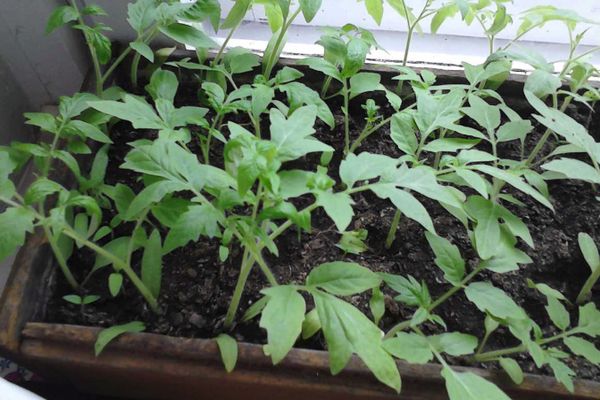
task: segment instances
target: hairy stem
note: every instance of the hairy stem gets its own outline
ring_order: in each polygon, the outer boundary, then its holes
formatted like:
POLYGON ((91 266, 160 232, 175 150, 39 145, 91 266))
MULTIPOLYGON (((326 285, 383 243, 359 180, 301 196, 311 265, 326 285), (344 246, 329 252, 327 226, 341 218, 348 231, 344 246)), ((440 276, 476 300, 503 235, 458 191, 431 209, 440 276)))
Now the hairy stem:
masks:
MULTIPOLYGON (((471 359, 477 362, 483 362, 492 361, 504 356, 525 352, 527 351, 527 346, 523 345, 516 346, 509 348, 491 351, 479 354, 474 355, 471 359)), ((561 340, 573 334, 577 333, 576 329, 572 329, 574 330, 567 331, 548 338, 536 340, 535 342, 540 345, 544 345, 558 340, 561 340)))

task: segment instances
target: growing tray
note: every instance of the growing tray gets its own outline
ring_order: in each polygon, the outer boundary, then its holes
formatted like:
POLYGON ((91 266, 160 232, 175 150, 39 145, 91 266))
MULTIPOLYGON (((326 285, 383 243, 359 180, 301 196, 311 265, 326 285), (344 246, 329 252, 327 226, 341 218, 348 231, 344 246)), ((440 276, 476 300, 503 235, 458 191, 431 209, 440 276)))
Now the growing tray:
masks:
MULTIPOLYGON (((94 343, 100 328, 36 322, 43 320, 51 282, 57 273, 49 246, 41 232, 37 231, 30 235, 17 255, 0 302, 0 353, 53 381, 71 384, 85 392, 142 399, 274 399, 299 400, 314 399, 341 400, 366 399, 373 400, 399 398, 409 400, 430 400, 447 399, 444 381, 439 374, 440 366, 436 364, 413 365, 399 361, 398 366, 403 382, 400 396, 377 381, 357 357, 353 357, 343 372, 331 377, 327 352, 294 348, 277 367, 263 353, 261 345, 240 342, 238 363, 234 372, 227 374, 224 369, 214 340, 180 338, 148 333, 126 334, 113 341, 98 358, 94 356, 94 343)), ((575 393, 570 393, 553 378, 538 375, 526 374, 523 384, 516 386, 502 371, 455 367, 457 370, 474 372, 496 383, 513 399, 576 400, 600 399, 600 383, 586 380, 575 380, 575 393)), ((522 78, 514 75, 504 90, 522 89, 522 78)), ((461 77, 455 72, 435 71, 442 80, 455 81, 461 77)), ((388 67, 379 66, 370 69, 389 74, 395 71, 388 67)), ((193 56, 189 52, 178 52, 178 57, 193 56)), ((294 63, 288 60, 284 64, 294 63)))

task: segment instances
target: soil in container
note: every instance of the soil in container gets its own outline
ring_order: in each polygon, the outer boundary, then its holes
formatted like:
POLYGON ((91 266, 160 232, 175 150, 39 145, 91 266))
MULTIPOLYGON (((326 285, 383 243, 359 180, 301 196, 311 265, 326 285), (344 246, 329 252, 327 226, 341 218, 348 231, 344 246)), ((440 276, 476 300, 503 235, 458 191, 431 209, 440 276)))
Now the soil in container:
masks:
MULTIPOLYGON (((128 282, 118 297, 112 298, 108 291, 108 268, 100 271, 87 288, 90 294, 103 295, 101 300, 84 308, 64 302, 61 297, 72 292, 61 276, 57 273, 44 321, 102 327, 138 320, 145 322, 147 331, 171 336, 211 338, 223 331, 223 321, 238 275, 242 252, 234 247, 227 262, 221 263, 218 258, 219 241, 202 238, 197 242, 176 250, 164 258, 162 290, 160 296, 161 314, 157 315, 149 310, 136 290, 128 282)), ((517 271, 500 275, 484 271, 478 280, 488 280, 508 293, 542 327, 545 336, 557 334, 545 310, 545 298, 527 285, 527 279, 545 283, 574 299, 590 271, 577 246, 577 233, 587 232, 600 244, 600 202, 589 184, 573 181, 548 183, 556 214, 519 192, 505 189, 527 206, 512 208, 528 225, 536 246, 534 250, 521 243, 521 247, 534 261, 517 271)), ((359 255, 346 254, 336 246, 341 237, 332 222, 321 209, 313 213, 311 234, 290 229, 276 241, 281 257, 266 255, 270 267, 281 283, 303 282, 312 268, 324 262, 344 260, 356 262, 375 271, 412 276, 427 283, 433 299, 449 288, 442 273, 433 261, 434 257, 420 225, 409 219, 402 219, 393 247, 387 250, 384 244, 395 210, 390 202, 360 192, 355 197, 355 216, 349 229, 367 229, 368 250, 359 255)), ((111 149, 106 184, 125 183, 138 192, 143 187, 136 173, 118 168, 129 150, 127 143, 142 138, 155 138, 156 131, 135 131, 128 123, 120 122, 110 131, 114 144, 111 149)), ((436 310, 448 325, 448 330, 483 336, 483 314, 459 292, 436 310)), ((463 226, 435 202, 417 196, 429 210, 438 233, 457 245, 472 268, 478 261, 463 226)), ((315 126, 317 138, 339 150, 343 148, 343 119, 338 100, 328 102, 335 115, 337 128, 332 130, 320 121, 315 126)), ((398 157, 402 154, 390 138, 389 127, 384 127, 366 140, 358 150, 398 157)), ((413 310, 393 300, 391 293, 386 293, 386 313, 380 325, 385 331, 398 322, 411 317, 413 310)), ((240 341, 263 344, 267 338, 256 319, 235 326, 232 334, 240 341)), ((239 315, 260 297, 259 291, 267 285, 259 270, 255 269, 248 280, 239 315)), ((600 140, 600 119, 592 117, 588 108, 570 106, 568 113, 588 128, 596 140, 600 140)), ((565 360, 581 379, 600 380, 600 369, 581 358, 565 360)), ((352 102, 351 132, 355 138, 363 125, 364 112, 360 106, 368 97, 363 95, 352 102)), ((490 338, 486 349, 504 348, 519 344, 508 331, 501 329, 490 338)), ((93 258, 89 252, 80 251, 70 260, 74 271, 82 277, 90 270, 93 258)), ((197 84, 189 80, 180 89, 177 101, 180 105, 197 105, 197 84)), ((529 118, 532 110, 517 89, 504 100, 524 118, 529 118)), ((524 371, 552 375, 550 370, 538 370, 528 355, 518 355, 517 359, 524 371)), ((513 142, 498 146, 501 157, 518 159, 519 150, 513 142)), ((318 157, 312 156, 283 168, 312 168, 318 164, 318 157)), ((299 341, 297 347, 324 349, 324 342, 319 335, 308 341, 299 341)), ((368 315, 368 296, 362 295, 348 299, 368 315)), ((385 117, 393 112, 383 95, 373 95, 385 117)), ((544 130, 532 118, 537 130, 528 136, 527 148, 532 148, 544 130)), ((342 152, 338 151, 329 168, 330 176, 335 177, 342 152)), ((422 327, 427 334, 442 332, 439 326, 426 323, 422 327)), ((221 163, 222 149, 215 145, 211 159, 221 163)), ((309 205, 312 198, 298 199, 297 207, 309 205)), ((577 309, 573 305, 570 309, 572 321, 577 319, 577 309)), ((596 291, 592 300, 600 305, 600 291, 596 291)), ((192 143, 189 148, 199 153, 199 145, 192 143)), ((235 122, 246 123, 244 116, 237 116, 235 122)), ((268 132, 268 116, 262 122, 268 132)), ((114 216, 105 211, 106 222, 114 216)), ((483 368, 494 368, 489 363, 483 368)))

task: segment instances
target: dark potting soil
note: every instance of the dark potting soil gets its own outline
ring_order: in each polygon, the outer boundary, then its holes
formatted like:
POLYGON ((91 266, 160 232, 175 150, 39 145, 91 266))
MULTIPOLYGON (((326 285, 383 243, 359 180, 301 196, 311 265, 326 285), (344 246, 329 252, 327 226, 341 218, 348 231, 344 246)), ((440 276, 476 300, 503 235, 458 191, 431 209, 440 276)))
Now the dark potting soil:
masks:
MULTIPOLYGON (((192 243, 169 254, 163 259, 163 278, 160 299, 161 312, 157 315, 149 310, 134 287, 127 281, 118 297, 112 298, 108 291, 108 268, 97 272, 86 288, 89 293, 102 295, 102 299, 82 309, 61 299, 72 291, 57 273, 45 318, 47 322, 106 327, 135 320, 144 321, 147 332, 183 337, 212 338, 223 331, 223 322, 237 279, 241 258, 240 248, 234 247, 228 260, 223 263, 218 260, 219 241, 202 238, 196 243, 192 243)), ((573 300, 590 272, 578 248, 577 239, 578 232, 587 232, 600 244, 600 201, 595 199, 599 194, 588 184, 572 181, 549 183, 555 213, 528 197, 507 187, 506 191, 525 203, 525 207, 509 207, 527 223, 535 243, 535 249, 519 244, 534 261, 517 271, 501 274, 482 272, 476 280, 489 281, 509 294, 542 327, 545 337, 558 333, 545 313, 545 297, 527 286, 527 279, 548 284, 573 300)), ((292 228, 276 240, 280 257, 266 254, 267 262, 280 283, 302 283, 313 268, 324 262, 343 260, 356 262, 375 271, 414 276, 417 280, 426 282, 434 299, 450 288, 437 266, 420 224, 405 218, 401 221, 393 247, 388 251, 383 245, 395 211, 393 204, 366 193, 355 194, 355 216, 349 229, 367 229, 369 250, 359 255, 346 254, 336 246, 341 236, 321 209, 312 214, 312 233, 300 233, 292 228)), ((138 192, 143 186, 137 174, 119 168, 129 149, 128 142, 145 137, 154 138, 155 132, 134 130, 126 123, 118 123, 110 132, 115 145, 111 147, 107 184, 125 183, 138 192)), ((483 337, 483 314, 459 292, 435 310, 446 322, 449 331, 458 331, 483 337)), ((471 270, 478 262, 463 226, 435 202, 419 197, 430 212, 438 233, 459 247, 471 270)), ((358 150, 398 157, 401 153, 390 138, 388 125, 369 137, 358 150)), ((316 137, 338 149, 343 147, 343 122, 339 101, 335 100, 329 103, 336 116, 336 128, 332 131, 318 120, 316 137)), ((380 326, 385 330, 397 323, 410 318, 414 310, 394 301, 392 292, 386 292, 386 312, 380 326)), ((255 319, 235 326, 231 333, 240 341, 263 344, 267 337, 255 319)), ((267 286, 259 270, 255 269, 248 280, 238 315, 260 298, 260 290, 267 286)), ((588 109, 571 106, 568 112, 583 124, 588 125, 596 140, 600 140, 600 119, 591 117, 588 109)), ((583 379, 600 379, 600 369, 579 357, 565 361, 583 379)), ((71 258, 70 265, 80 280, 90 269, 94 255, 81 249, 71 258)), ((490 337, 486 350, 510 347, 519 344, 506 329, 501 328, 490 337)), ((359 107, 368 98, 364 95, 352 102, 352 137, 357 136, 364 123, 364 111, 359 107)), ((195 86, 187 85, 180 90, 178 105, 197 105, 195 86)), ((529 118, 531 110, 519 94, 505 100, 524 118, 529 118)), ((552 374, 548 369, 538 370, 528 355, 522 354, 515 357, 526 372, 552 374)), ((312 155, 285 168, 315 169, 319 158, 312 155)), ((311 340, 297 342, 299 347, 322 349, 326 346, 319 333, 311 340)), ((346 299, 369 315, 367 293, 346 299)), ((510 142, 498 148, 503 157, 518 158, 519 148, 510 142)), ((527 146, 531 150, 544 129, 536 125, 536 131, 529 135, 527 146)), ((337 152, 329 170, 332 177, 336 177, 341 152, 337 152)), ((383 96, 374 95, 386 116, 392 113, 383 96)), ((422 328, 428 333, 441 333, 442 327, 427 323, 422 328)), ((132 226, 123 226, 116 229, 113 237, 128 234, 132 226)), ((296 206, 303 207, 313 202, 310 197, 297 199, 296 206)), ((577 307, 568 305, 572 322, 577 322, 577 307)), ((218 164, 221 149, 216 145, 211 158, 218 164)), ((592 300, 600 306, 600 290, 596 290, 592 300)), ((109 221, 114 211, 107 210, 104 218, 109 221)), ((243 116, 236 116, 236 122, 245 123, 243 116)), ((192 142, 190 149, 197 151, 198 145, 192 142)), ((482 368, 496 368, 488 363, 482 368)), ((464 364, 456 358, 455 363, 464 364)))

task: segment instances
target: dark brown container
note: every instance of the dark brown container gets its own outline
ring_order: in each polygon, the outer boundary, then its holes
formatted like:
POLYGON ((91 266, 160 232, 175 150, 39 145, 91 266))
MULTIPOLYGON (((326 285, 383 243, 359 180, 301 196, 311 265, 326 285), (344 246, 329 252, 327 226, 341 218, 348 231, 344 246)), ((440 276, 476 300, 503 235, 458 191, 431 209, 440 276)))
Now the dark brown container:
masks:
MULTIPOLYGON (((15 260, 4 292, 0 300, 0 353, 54 381, 70 383, 85 392, 144 399, 179 400, 191 399, 246 400, 284 399, 289 400, 325 399, 330 400, 380 399, 433 400, 447 399, 444 381, 439 374, 440 366, 435 364, 415 365, 397 362, 403 380, 401 396, 377 381, 357 357, 353 357, 346 369, 338 376, 330 376, 327 352, 310 350, 294 349, 280 365, 273 366, 259 345, 240 343, 238 364, 235 371, 229 374, 224 371, 216 344, 213 340, 178 338, 146 333, 126 334, 113 341, 99 357, 95 357, 93 348, 99 328, 35 322, 43 318, 50 276, 55 273, 53 257, 42 233, 38 231, 29 237, 15 260)), ((600 383, 581 380, 575 382, 575 393, 571 394, 553 378, 535 375, 526 375, 524 383, 516 387, 503 372, 461 367, 457 370, 474 372, 496 383, 514 400, 585 400, 600 399, 600 383)), ((439 75, 446 74, 449 80, 456 80, 456 75, 445 71, 436 71, 439 75)), ((391 69, 378 67, 377 71, 390 73, 391 69)), ((522 86, 513 80, 512 85, 522 86)))

